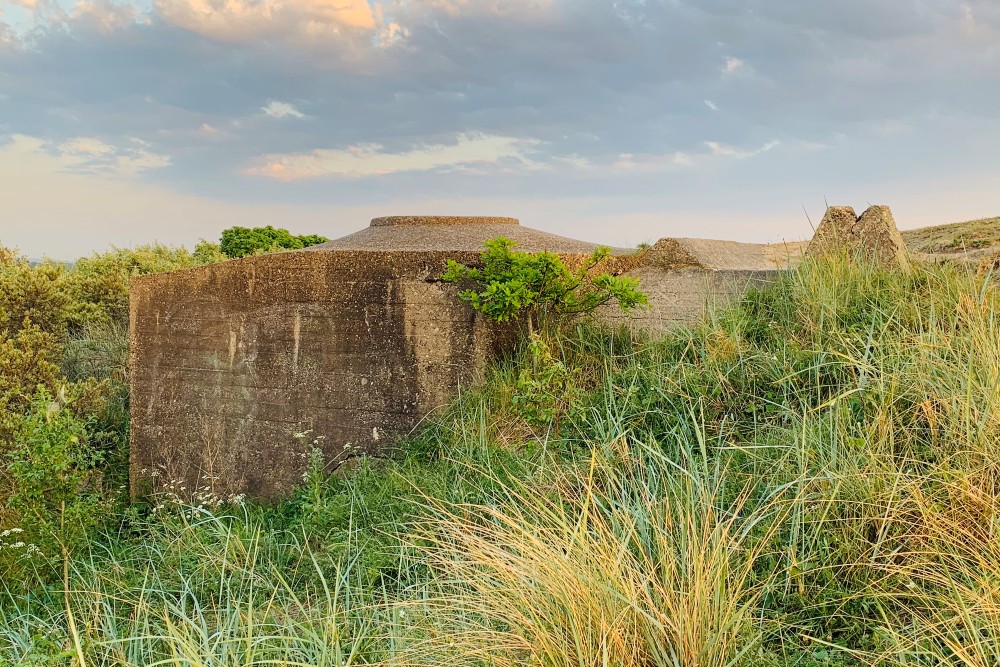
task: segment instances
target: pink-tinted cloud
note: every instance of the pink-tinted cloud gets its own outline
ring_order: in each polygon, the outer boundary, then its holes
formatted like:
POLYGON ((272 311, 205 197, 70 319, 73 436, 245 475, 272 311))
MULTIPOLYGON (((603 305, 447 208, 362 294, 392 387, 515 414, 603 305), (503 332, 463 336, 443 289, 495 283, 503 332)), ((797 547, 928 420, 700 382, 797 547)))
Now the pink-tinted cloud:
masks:
POLYGON ((160 16, 168 23, 214 39, 233 42, 246 42, 268 38, 308 37, 312 38, 335 37, 347 31, 374 31, 377 26, 373 12, 366 0, 156 0, 155 7, 160 16))

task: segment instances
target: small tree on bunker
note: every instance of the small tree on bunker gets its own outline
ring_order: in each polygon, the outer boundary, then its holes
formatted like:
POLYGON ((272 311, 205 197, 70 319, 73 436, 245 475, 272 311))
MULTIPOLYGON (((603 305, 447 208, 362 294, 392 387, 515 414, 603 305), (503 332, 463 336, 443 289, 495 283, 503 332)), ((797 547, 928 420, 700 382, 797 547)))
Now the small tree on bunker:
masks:
POLYGON ((481 257, 481 266, 472 267, 450 260, 442 277, 444 281, 465 285, 458 297, 490 319, 500 322, 525 320, 529 329, 528 361, 518 375, 512 401, 520 416, 529 424, 536 427, 550 426, 558 435, 562 421, 575 415, 581 408, 580 370, 562 358, 553 348, 550 335, 577 316, 590 313, 601 306, 614 300, 625 313, 648 304, 647 298, 639 289, 638 280, 599 272, 599 266, 610 256, 610 249, 601 246, 575 270, 570 269, 559 256, 549 252, 529 253, 514 251, 515 242, 502 237, 487 242, 481 257))
POLYGON ((442 279, 448 282, 467 285, 458 297, 489 318, 499 322, 525 319, 531 331, 561 325, 578 315, 591 313, 604 304, 615 301, 625 313, 648 304, 647 297, 640 291, 638 279, 597 272, 598 268, 611 254, 609 247, 599 247, 577 270, 571 270, 559 256, 549 252, 527 253, 513 250, 517 242, 501 237, 486 242, 481 257, 481 266, 471 267, 449 259, 442 279))

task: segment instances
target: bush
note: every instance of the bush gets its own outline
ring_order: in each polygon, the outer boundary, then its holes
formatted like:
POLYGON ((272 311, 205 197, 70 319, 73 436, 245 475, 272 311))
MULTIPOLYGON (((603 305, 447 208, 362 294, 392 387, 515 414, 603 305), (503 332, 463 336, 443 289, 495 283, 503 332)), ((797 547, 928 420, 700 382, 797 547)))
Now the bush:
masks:
POLYGON ((227 229, 222 232, 220 247, 222 253, 227 257, 233 259, 271 251, 287 249, 298 249, 327 242, 328 238, 316 235, 297 236, 282 228, 277 228, 270 226, 251 228, 236 226, 227 229))
POLYGON ((129 283, 133 277, 193 267, 221 260, 213 245, 202 242, 194 254, 183 247, 176 248, 158 244, 145 245, 130 249, 115 248, 108 252, 96 253, 78 260, 65 275, 65 290, 71 305, 69 317, 72 329, 79 330, 89 323, 107 324, 116 323, 127 326, 129 302, 129 283))
POLYGON ((601 246, 575 270, 571 270, 559 256, 550 252, 528 253, 514 251, 515 241, 501 237, 487 242, 481 256, 481 266, 470 267, 449 259, 442 280, 466 285, 458 297, 492 320, 503 322, 523 319, 528 325, 528 360, 518 374, 511 400, 517 415, 533 428, 552 424, 557 434, 564 417, 573 417, 580 407, 579 399, 582 392, 577 382, 581 370, 555 355, 551 338, 577 316, 591 313, 604 304, 614 300, 625 313, 648 304, 647 297, 640 291, 637 279, 601 273, 600 268, 610 255, 610 249, 601 246))
POLYGON ((57 338, 53 334, 45 332, 30 322, 12 336, 0 336, 0 463, 3 455, 10 447, 19 423, 19 418, 29 409, 31 400, 39 387, 44 387, 53 393, 59 381, 59 368, 57 364, 61 351, 57 338))
POLYGON ((487 242, 481 257, 482 267, 470 267, 449 259, 443 278, 446 282, 472 284, 460 293, 461 299, 491 319, 502 322, 524 318, 532 329, 540 325, 544 327, 554 320, 561 324, 576 315, 591 313, 606 302, 615 301, 627 313, 649 302, 640 290, 637 279, 598 273, 598 268, 610 255, 610 249, 601 247, 574 272, 557 255, 548 252, 528 253, 513 251, 516 242, 501 237, 487 242))
POLYGON ((33 266, 15 252, 0 250, 0 531, 22 530, 14 544, 34 545, 38 552, 51 557, 56 545, 71 543, 88 525, 87 513, 93 510, 95 520, 104 514, 103 507, 119 498, 127 485, 128 441, 127 348, 129 282, 134 276, 194 266, 219 259, 220 254, 213 244, 201 243, 195 253, 157 244, 93 254, 70 265, 48 261, 33 266))
MULTIPOLYGON (((100 468, 104 455, 92 442, 96 420, 73 411, 70 405, 77 400, 87 401, 88 396, 70 396, 65 388, 55 397, 43 388, 35 394, 29 411, 22 417, 7 467, 14 488, 6 504, 19 518, 20 541, 32 546, 30 552, 18 556, 31 555, 36 561, 33 565, 43 578, 54 574, 51 566, 67 552, 75 549, 107 515, 110 504, 103 492, 100 468)), ((0 569, 15 569, 23 563, 5 563, 0 557, 0 569)), ((80 412, 94 411, 95 405, 86 405, 80 412)))
POLYGON ((48 333, 59 334, 63 331, 70 316, 72 298, 66 289, 67 272, 63 264, 47 263, 32 267, 24 258, 15 258, 11 261, 0 263, 0 331, 14 336, 20 328, 31 324, 48 333))

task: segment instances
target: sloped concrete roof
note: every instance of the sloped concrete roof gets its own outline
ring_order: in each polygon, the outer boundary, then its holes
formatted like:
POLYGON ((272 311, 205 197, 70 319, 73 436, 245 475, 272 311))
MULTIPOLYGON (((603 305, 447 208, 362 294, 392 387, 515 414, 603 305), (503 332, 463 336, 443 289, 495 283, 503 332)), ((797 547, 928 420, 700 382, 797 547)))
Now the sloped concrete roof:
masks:
POLYGON ((784 269, 801 254, 801 248, 794 245, 782 244, 754 244, 720 240, 698 239, 686 239, 676 239, 689 253, 697 259, 702 268, 718 270, 753 270, 784 269))
MULTIPOLYGON (((369 227, 350 235, 308 248, 307 251, 480 251, 486 241, 502 236, 517 242, 517 250, 528 252, 548 251, 560 254, 590 254, 600 245, 552 234, 521 226, 518 220, 513 218, 445 216, 395 216, 373 219, 369 227)), ((625 249, 612 249, 617 255, 635 251, 625 249)))
MULTIPOLYGON (((304 252, 481 252, 484 242, 501 236, 515 241, 517 250, 527 252, 549 251, 562 255, 591 255, 600 245, 569 238, 522 226, 516 218, 445 216, 393 216, 373 219, 367 228, 341 238, 307 248, 304 252)), ((656 266, 664 269, 749 270, 770 270, 786 268, 801 256, 801 244, 780 244, 768 245, 693 238, 665 238, 644 251, 622 248, 612 248, 612 253, 619 258, 615 266, 619 272, 645 265, 656 266)))
POLYGON ((780 244, 769 245, 705 239, 681 238, 663 238, 645 253, 642 263, 666 269, 696 268, 714 270, 771 270, 785 268, 801 254, 800 246, 780 244))

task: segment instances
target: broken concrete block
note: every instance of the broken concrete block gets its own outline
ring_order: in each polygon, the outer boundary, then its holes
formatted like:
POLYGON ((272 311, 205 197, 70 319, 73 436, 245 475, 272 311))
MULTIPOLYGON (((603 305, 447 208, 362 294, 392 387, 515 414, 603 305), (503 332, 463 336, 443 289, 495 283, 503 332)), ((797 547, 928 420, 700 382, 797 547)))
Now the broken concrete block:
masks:
POLYGON ((826 212, 807 250, 807 255, 814 256, 842 253, 874 261, 888 266, 909 267, 910 263, 908 252, 888 206, 875 205, 870 207, 858 218, 855 214, 853 208, 844 206, 829 207, 826 212))

